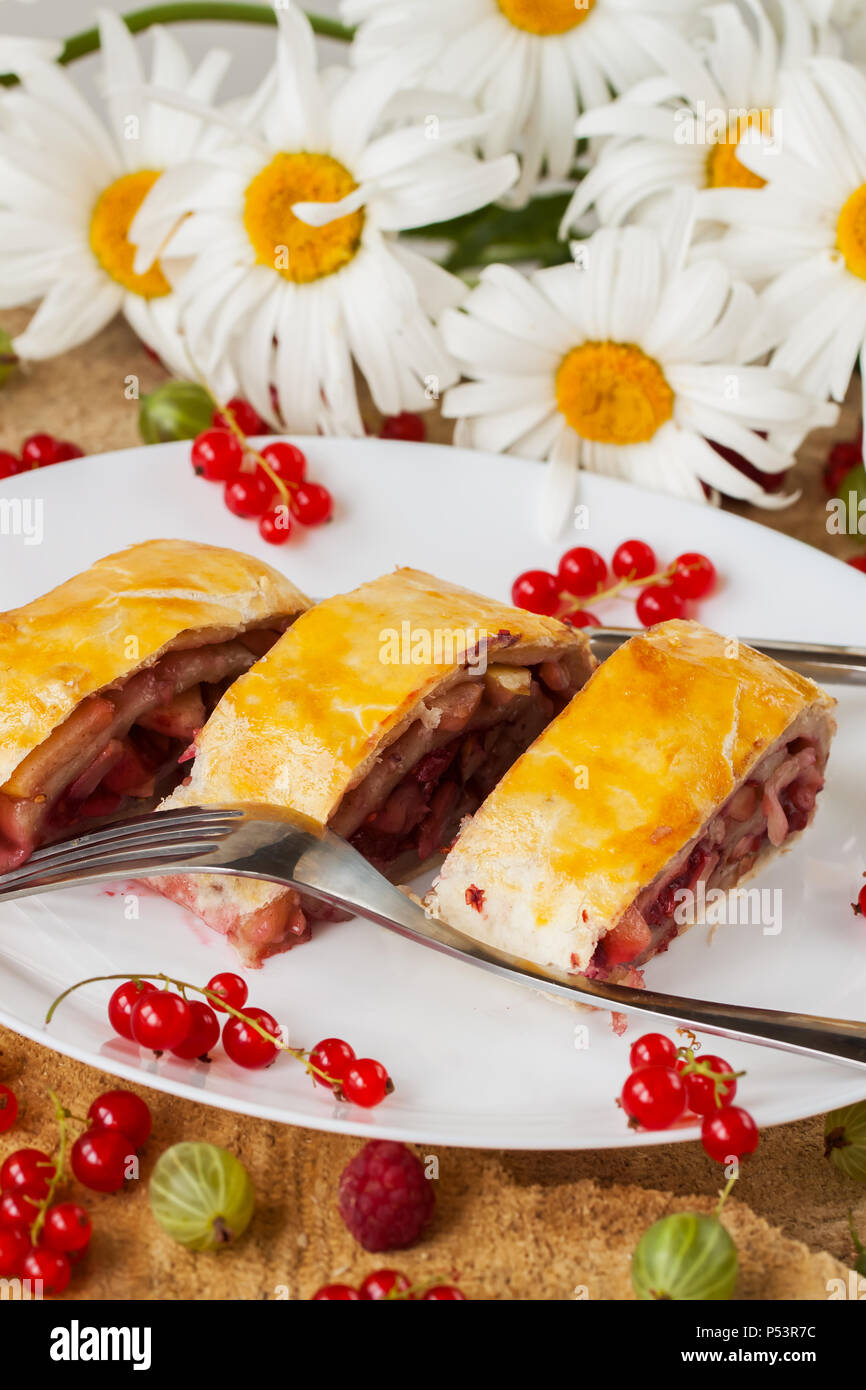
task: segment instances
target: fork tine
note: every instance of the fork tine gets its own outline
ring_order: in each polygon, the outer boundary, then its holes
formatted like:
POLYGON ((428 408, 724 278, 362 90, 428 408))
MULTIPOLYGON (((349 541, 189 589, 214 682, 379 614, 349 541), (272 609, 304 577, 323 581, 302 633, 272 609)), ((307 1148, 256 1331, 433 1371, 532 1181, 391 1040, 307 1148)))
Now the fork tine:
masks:
POLYGON ((149 813, 112 823, 79 836, 57 841, 36 850, 28 857, 27 864, 41 863, 63 849, 87 850, 91 846, 98 846, 109 840, 115 839, 132 842, 133 835, 141 839, 171 831, 181 834, 190 831, 229 830, 232 823, 243 817, 243 812, 238 809, 190 807, 149 813))
POLYGON ((130 851, 125 848, 116 848, 93 854, 79 861, 67 860, 29 871, 27 865, 0 878, 0 900, 7 893, 14 893, 31 883, 48 883, 60 879, 74 885, 76 879, 95 871, 116 868, 120 877, 127 871, 133 878, 137 871, 156 861, 167 865, 184 864, 214 848, 218 841, 201 839, 180 846, 176 844, 159 844, 130 851))
POLYGON ((72 871, 78 866, 85 867, 106 854, 111 853, 129 858, 144 854, 180 852, 188 854, 196 848, 214 848, 225 836, 213 832, 188 830, 182 834, 108 839, 104 842, 92 844, 84 849, 74 845, 59 847, 55 853, 35 863, 30 860, 0 877, 0 884, 38 875, 63 867, 72 871))

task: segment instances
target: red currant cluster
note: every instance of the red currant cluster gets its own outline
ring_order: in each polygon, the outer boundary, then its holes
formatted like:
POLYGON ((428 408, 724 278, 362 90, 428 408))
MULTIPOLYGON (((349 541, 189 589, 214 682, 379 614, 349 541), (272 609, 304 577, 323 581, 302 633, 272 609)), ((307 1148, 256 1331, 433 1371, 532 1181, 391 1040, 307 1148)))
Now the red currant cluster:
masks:
POLYGON ((20 455, 4 450, 0 450, 0 480, 31 470, 78 458, 84 456, 84 451, 74 443, 58 439, 48 433, 37 433, 24 440, 20 455))
POLYGON ((724 1059, 713 1055, 697 1058, 694 1046, 680 1047, 663 1034, 651 1033, 638 1038, 630 1050, 630 1073, 622 1090, 620 1102, 633 1127, 648 1130, 664 1130, 681 1121, 689 1111, 702 1118, 701 1142, 709 1157, 723 1164, 742 1159, 756 1151, 759 1140, 758 1128, 748 1111, 733 1105, 739 1076, 724 1059))
MULTIPOLYGON (((54 1202, 57 1189, 66 1178, 67 1123, 74 1118, 53 1097, 60 1131, 60 1149, 56 1160, 36 1148, 21 1148, 8 1155, 0 1168, 0 1277, 41 1281, 43 1292, 50 1295, 62 1294, 70 1280, 72 1268, 86 1255, 92 1233, 92 1223, 86 1209, 72 1201, 54 1202)), ((99 1192, 117 1192, 127 1179, 130 1161, 146 1142, 151 1132, 151 1114, 145 1102, 133 1092, 120 1089, 100 1094, 88 1109, 84 1131, 75 1141, 68 1156, 73 1176, 87 1189, 99 1192)))
POLYGON ((574 627, 601 627, 600 619, 585 605, 588 600, 596 605, 629 589, 640 589, 636 602, 637 617, 643 626, 686 616, 687 605, 708 595, 716 583, 716 569, 705 555, 695 552, 686 552, 678 556, 667 569, 660 571, 653 548, 644 541, 631 539, 620 544, 614 552, 610 568, 617 581, 607 587, 608 566, 597 550, 581 546, 570 549, 562 556, 556 574, 543 570, 529 570, 519 575, 512 587, 512 600, 516 606, 538 614, 560 617, 574 627))
MULTIPOLYGON (((269 1067, 283 1050, 302 1063, 314 1082, 331 1089, 335 1097, 369 1109, 381 1103, 395 1088, 384 1066, 373 1058, 358 1058, 349 1044, 340 1039, 326 1038, 310 1051, 289 1046, 275 1017, 258 1006, 247 1006, 248 986, 242 977, 229 971, 215 975, 204 988, 160 974, 128 978, 113 991, 108 1006, 108 1019, 116 1034, 160 1055, 166 1052, 186 1061, 210 1062, 210 1053, 220 1040, 228 1060, 249 1071, 269 1067), (204 995, 202 1000, 186 998, 186 991, 204 995), (222 1027, 216 1014, 229 1014, 222 1027), (162 981, 162 989, 152 981, 162 981)), ((46 1019, 49 1023, 58 1004, 80 985, 96 982, 92 979, 71 986, 53 1003, 46 1019)))
POLYGON ((215 411, 211 428, 199 434, 191 445, 191 458, 194 471, 206 480, 223 484, 225 505, 234 514, 245 519, 257 519, 260 536, 269 544, 280 545, 289 540, 295 522, 305 526, 319 525, 329 520, 333 510, 333 500, 327 488, 306 479, 307 460, 302 451, 293 444, 277 441, 266 445, 259 451, 250 444, 249 436, 269 433, 267 425, 247 402, 235 397, 222 409, 215 411))
POLYGON ((454 1284, 432 1283, 412 1285, 406 1276, 396 1269, 385 1268, 374 1271, 366 1277, 358 1288, 342 1283, 332 1283, 318 1289, 310 1301, 386 1301, 401 1300, 424 1301, 466 1301, 466 1296, 454 1284))

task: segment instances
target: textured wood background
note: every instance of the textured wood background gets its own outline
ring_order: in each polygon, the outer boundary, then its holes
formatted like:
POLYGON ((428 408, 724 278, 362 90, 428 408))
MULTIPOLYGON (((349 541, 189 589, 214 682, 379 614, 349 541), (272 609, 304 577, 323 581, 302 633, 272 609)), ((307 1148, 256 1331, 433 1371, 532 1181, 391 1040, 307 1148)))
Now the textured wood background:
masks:
MULTIPOLYGON (((339 1173, 361 1142, 245 1118, 142 1089, 154 1113, 154 1132, 143 1160, 141 1181, 119 1196, 87 1195, 96 1228, 90 1259, 76 1273, 67 1298, 308 1298, 318 1285, 338 1277, 354 1283, 378 1265, 396 1264, 418 1281, 434 1275, 459 1279, 469 1298, 618 1299, 630 1297, 629 1262, 640 1233, 659 1216, 676 1209, 711 1210, 720 1174, 696 1143, 658 1148, 577 1153, 531 1153, 446 1149, 438 1154, 437 1214, 429 1235, 413 1250, 384 1258, 366 1255, 344 1228, 334 1203, 339 1173), (189 1254, 162 1235, 149 1214, 145 1181, 158 1154, 174 1141, 199 1138, 226 1145, 247 1163, 259 1197, 255 1220, 238 1248, 217 1256, 189 1254)), ((846 1213, 866 1230, 866 1190, 841 1176, 822 1158, 822 1121, 817 1118, 764 1131, 761 1144, 724 1219, 739 1247, 742 1274, 737 1296, 750 1299, 823 1299, 830 1279, 843 1276, 852 1253, 846 1213)), ((43 429, 74 440, 91 453, 137 444, 136 405, 124 398, 124 380, 135 372, 145 393, 165 378, 120 322, 83 348, 21 374, 0 394, 0 446, 16 449, 27 434, 43 429)), ((0 1142, 0 1157, 18 1145, 54 1146, 48 1087, 74 1112, 82 1115, 96 1093, 114 1083, 105 1075, 0 1029, 0 1078, 14 1084, 25 1106, 17 1128, 0 1142)), ((844 558, 863 544, 826 534, 821 468, 828 448, 827 432, 811 437, 801 454, 795 482, 804 490, 800 501, 781 514, 738 506, 735 510, 844 558)), ((848 438, 857 424, 852 404, 833 435, 848 438)), ((3 327, 18 332, 26 317, 19 311, 3 314, 3 327)), ((448 425, 432 420, 430 437, 448 440, 448 425)))

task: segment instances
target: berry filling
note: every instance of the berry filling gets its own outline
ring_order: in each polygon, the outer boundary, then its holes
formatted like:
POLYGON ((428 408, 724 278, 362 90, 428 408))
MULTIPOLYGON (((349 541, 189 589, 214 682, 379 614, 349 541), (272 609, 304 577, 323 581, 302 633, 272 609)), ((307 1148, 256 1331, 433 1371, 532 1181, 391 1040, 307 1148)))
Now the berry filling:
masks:
POLYGON ((435 701, 384 754, 362 783, 345 797, 331 825, 381 870, 394 874, 416 867, 447 848, 465 816, 473 814, 507 770, 572 696, 575 688, 573 675, 561 662, 547 661, 536 667, 491 666, 482 678, 453 686, 435 701))
POLYGON ((683 928, 674 916, 685 892, 697 894, 700 888, 729 890, 753 870, 759 859, 805 828, 814 816, 817 795, 823 786, 828 744, 817 734, 804 728, 802 734, 788 738, 765 756, 749 778, 739 786, 695 840, 637 898, 613 929, 600 938, 585 975, 591 979, 621 978, 624 971, 638 967, 666 949, 683 928))
POLYGON ((177 784, 185 770, 183 765, 194 753, 194 739, 228 686, 277 640, 282 629, 278 624, 233 636, 221 633, 218 641, 191 647, 172 646, 151 666, 132 674, 125 681, 87 697, 51 735, 22 761, 0 791, 0 873, 24 863, 36 847, 67 834, 95 818, 145 809, 177 784))

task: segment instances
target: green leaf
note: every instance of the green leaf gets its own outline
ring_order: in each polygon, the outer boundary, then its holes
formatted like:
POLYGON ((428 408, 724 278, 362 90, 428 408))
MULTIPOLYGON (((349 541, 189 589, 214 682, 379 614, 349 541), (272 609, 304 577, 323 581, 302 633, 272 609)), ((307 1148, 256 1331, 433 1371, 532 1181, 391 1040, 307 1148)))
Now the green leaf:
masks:
POLYGON ((546 265, 565 263, 571 258, 568 243, 560 240, 558 234, 560 223, 571 196, 568 192, 536 197, 521 208, 508 208, 493 204, 467 215, 412 230, 404 235, 447 241, 450 248, 443 262, 446 269, 455 273, 500 262, 531 261, 546 265))
POLYGON ((148 444, 193 438, 211 426, 215 405, 209 393, 199 383, 174 380, 159 387, 141 400, 139 415, 139 431, 144 442, 148 444))
POLYGON ((0 387, 2 387, 15 370, 18 365, 19 360, 13 349, 12 338, 4 329, 0 328, 0 387))

